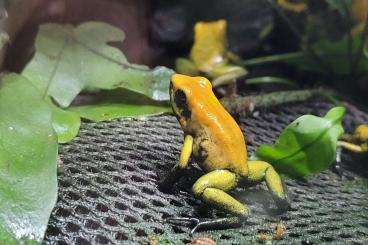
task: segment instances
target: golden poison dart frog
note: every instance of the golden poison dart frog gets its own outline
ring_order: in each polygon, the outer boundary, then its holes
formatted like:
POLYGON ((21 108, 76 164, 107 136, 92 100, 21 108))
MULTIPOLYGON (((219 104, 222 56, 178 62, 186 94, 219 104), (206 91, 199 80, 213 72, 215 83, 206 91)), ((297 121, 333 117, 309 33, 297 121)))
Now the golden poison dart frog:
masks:
POLYGON ((368 152, 368 124, 362 124, 357 127, 353 135, 347 134, 343 135, 342 140, 347 140, 345 141, 338 141, 338 145, 348 150, 359 153, 368 152))
POLYGON ((205 77, 192 77, 184 75, 174 74, 171 79, 170 97, 173 110, 184 132, 184 142, 179 160, 165 180, 161 184, 166 187, 171 185, 181 176, 181 171, 188 167, 189 159, 192 155, 205 173, 194 183, 192 190, 195 196, 210 205, 231 214, 231 217, 224 218, 207 221, 201 221, 195 218, 175 218, 170 220, 174 222, 196 222, 192 232, 199 228, 206 229, 217 226, 224 226, 238 224, 247 218, 249 214, 248 207, 227 193, 244 180, 249 183, 265 181, 270 192, 278 207, 284 209, 289 208, 290 204, 281 179, 274 169, 269 163, 261 161, 248 161, 245 140, 241 129, 229 113, 223 107, 212 91, 212 84, 205 77))
POLYGON ((231 61, 235 61, 239 59, 235 54, 227 51, 226 30, 227 23, 224 19, 212 22, 199 22, 195 24, 194 31, 195 32, 193 45, 190 52, 190 59, 181 58, 177 59, 176 66, 176 70, 180 73, 188 75, 197 75, 203 73, 214 79, 213 82, 213 86, 221 85, 226 83, 246 74, 246 70, 242 67, 230 64, 231 61))

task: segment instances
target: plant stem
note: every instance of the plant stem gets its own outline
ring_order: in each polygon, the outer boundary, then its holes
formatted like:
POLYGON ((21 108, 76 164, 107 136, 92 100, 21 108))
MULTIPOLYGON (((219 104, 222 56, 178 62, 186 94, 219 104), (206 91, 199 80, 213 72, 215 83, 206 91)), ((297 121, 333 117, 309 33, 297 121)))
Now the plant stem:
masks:
POLYGON ((247 66, 251 66, 264 64, 283 61, 290 59, 297 58, 301 57, 305 55, 304 52, 300 51, 298 52, 293 52, 289 53, 272 55, 268 56, 259 57, 251 59, 243 60, 239 62, 238 61, 239 65, 247 66))
POLYGON ((264 107, 269 107, 278 105, 286 103, 307 101, 312 98, 319 96, 324 97, 330 100, 334 103, 340 104, 340 102, 334 98, 334 94, 331 90, 317 89, 308 89, 304 90, 282 91, 258 95, 241 97, 225 97, 220 100, 221 104, 232 114, 237 114, 241 112, 252 112, 255 108, 264 107))

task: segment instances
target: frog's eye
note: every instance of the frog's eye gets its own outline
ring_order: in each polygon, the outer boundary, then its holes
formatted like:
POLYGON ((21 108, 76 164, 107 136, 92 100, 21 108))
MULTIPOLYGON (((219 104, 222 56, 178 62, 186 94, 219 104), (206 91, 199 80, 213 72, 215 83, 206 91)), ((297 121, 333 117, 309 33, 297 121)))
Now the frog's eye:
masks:
POLYGON ((176 106, 180 109, 180 113, 183 117, 188 118, 192 117, 191 116, 191 111, 190 111, 187 103, 187 99, 185 93, 181 90, 179 89, 175 91, 175 96, 174 94, 175 102, 176 106))

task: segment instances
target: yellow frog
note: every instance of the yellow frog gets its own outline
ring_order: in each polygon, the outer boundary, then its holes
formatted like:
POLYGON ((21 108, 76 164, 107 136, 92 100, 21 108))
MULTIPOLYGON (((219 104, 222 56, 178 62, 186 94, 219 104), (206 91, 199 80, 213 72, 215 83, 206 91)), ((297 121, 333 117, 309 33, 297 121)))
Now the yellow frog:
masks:
POLYGON ((348 150, 359 153, 368 152, 368 124, 362 124, 357 127, 353 135, 347 134, 343 135, 342 140, 338 141, 338 145, 348 150))
POLYGON ((217 20, 219 21, 207 22, 199 22, 195 24, 194 31, 195 32, 194 43, 190 52, 190 59, 181 58, 177 59, 176 66, 176 70, 180 73, 188 75, 197 75, 201 72, 214 79, 213 82, 213 86, 218 86, 226 83, 246 74, 246 70, 242 67, 230 64, 228 64, 232 61, 236 62, 239 58, 234 54, 227 51, 226 30, 227 24, 225 20, 217 20))
POLYGON ((187 168, 191 154, 206 173, 195 182, 192 189, 196 197, 213 206, 232 214, 234 216, 208 221, 200 221, 195 218, 176 218, 171 221, 196 222, 192 232, 199 228, 209 228, 215 226, 238 224, 248 217, 249 211, 247 207, 227 193, 243 180, 250 183, 265 181, 278 207, 286 210, 290 204, 281 179, 274 169, 269 163, 261 161, 248 161, 246 146, 243 134, 239 126, 231 116, 222 106, 212 91, 212 84, 205 77, 192 77, 184 75, 176 74, 171 77, 170 97, 173 110, 184 132, 184 142, 179 161, 173 168, 168 176, 163 182, 163 186, 170 186, 179 178, 181 170, 187 168))

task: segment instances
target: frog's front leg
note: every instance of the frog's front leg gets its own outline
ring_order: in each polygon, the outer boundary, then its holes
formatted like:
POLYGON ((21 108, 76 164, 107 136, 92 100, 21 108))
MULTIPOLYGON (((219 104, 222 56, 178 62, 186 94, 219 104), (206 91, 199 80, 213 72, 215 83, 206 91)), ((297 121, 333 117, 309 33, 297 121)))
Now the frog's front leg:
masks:
POLYGON ((192 222, 196 224, 190 233, 194 233, 198 229, 208 229, 219 228, 237 225, 247 218, 249 214, 248 208, 243 204, 225 192, 237 186, 238 176, 235 174, 227 170, 215 170, 204 175, 195 182, 192 189, 196 197, 200 198, 208 204, 225 211, 234 215, 235 216, 224 218, 214 219, 202 221, 196 218, 174 218, 169 220, 172 222, 192 222))
POLYGON ((190 135, 186 135, 184 139, 184 141, 180 156, 179 161, 170 171, 169 173, 163 181, 159 183, 160 188, 164 190, 166 190, 181 177, 182 171, 186 168, 187 168, 192 151, 193 147, 193 137, 190 135))
POLYGON ((285 187, 279 175, 269 163, 262 161, 248 161, 249 172, 248 175, 248 180, 251 182, 259 182, 264 180, 277 206, 282 210, 286 210, 290 208, 290 201, 288 197, 286 192, 285 187))

